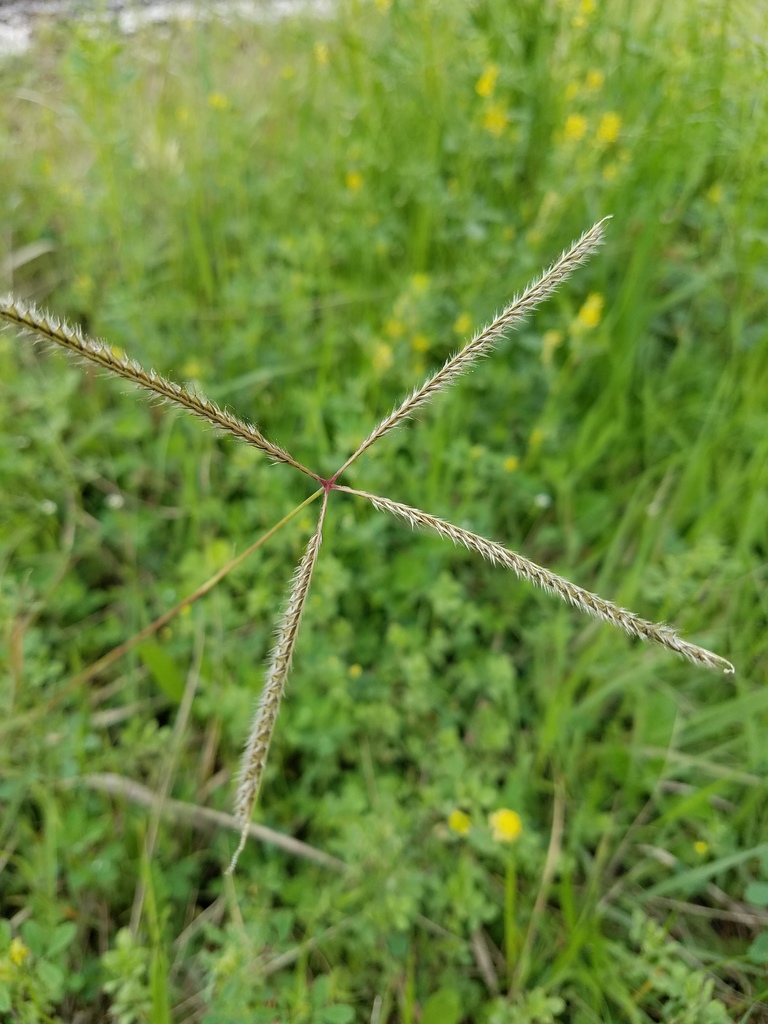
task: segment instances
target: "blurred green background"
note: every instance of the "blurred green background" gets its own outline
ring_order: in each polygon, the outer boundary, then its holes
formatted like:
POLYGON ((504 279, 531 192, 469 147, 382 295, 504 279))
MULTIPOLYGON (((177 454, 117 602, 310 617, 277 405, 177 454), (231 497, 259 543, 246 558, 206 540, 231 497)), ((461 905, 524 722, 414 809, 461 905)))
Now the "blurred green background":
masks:
POLYGON ((733 660, 738 674, 720 677, 628 640, 448 544, 417 534, 348 496, 335 494, 256 819, 344 862, 336 869, 251 841, 232 880, 222 876, 236 839, 194 809, 231 810, 237 765, 289 579, 316 519, 308 507, 191 609, 85 684, 67 681, 180 600, 309 496, 309 480, 73 361, 5 331, 0 336, 0 614, 3 638, 0 742, 0 1018, 25 1021, 162 1021, 423 1024, 768 1021, 768 873, 766 577, 768 502, 768 134, 765 7, 733 1, 636 4, 629 0, 341 2, 329 13, 253 23, 192 19, 123 36, 103 22, 38 23, 34 49, 0 64, 1 288, 40 304, 172 378, 197 384, 321 473, 331 474, 382 416, 594 221, 612 213, 605 247, 534 318, 458 386, 356 463, 346 482, 422 508, 492 538, 733 660), (495 836, 488 817, 504 808, 519 814, 522 832, 513 844, 495 836), (154 792, 184 803, 152 811, 140 802, 154 792), (106 794, 107 777, 133 796, 106 794))

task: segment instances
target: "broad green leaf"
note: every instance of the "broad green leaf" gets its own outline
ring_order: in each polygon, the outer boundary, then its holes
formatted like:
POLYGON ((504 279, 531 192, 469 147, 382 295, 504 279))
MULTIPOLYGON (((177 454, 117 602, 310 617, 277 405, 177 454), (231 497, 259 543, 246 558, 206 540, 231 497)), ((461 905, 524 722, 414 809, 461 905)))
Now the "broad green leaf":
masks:
POLYGON ((458 1024, 462 1014, 460 997, 457 991, 451 988, 442 988, 429 997, 424 1005, 422 1013, 421 1024, 458 1024))
POLYGON ((155 643, 145 643, 138 648, 141 659, 149 670, 154 680, 167 696, 176 703, 180 703, 184 689, 184 680, 171 656, 159 645, 155 643))

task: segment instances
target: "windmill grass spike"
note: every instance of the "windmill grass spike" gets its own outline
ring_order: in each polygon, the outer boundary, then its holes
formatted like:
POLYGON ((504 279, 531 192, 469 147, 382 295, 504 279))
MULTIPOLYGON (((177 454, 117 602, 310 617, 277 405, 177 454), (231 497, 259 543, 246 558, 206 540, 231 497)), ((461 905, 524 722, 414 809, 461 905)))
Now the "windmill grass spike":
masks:
POLYGON ((513 571, 519 578, 531 583, 562 599, 584 613, 611 624, 638 639, 657 643, 675 652, 695 664, 729 674, 735 671, 731 663, 707 650, 683 640, 671 627, 644 619, 544 568, 521 555, 485 538, 470 532, 415 508, 361 490, 340 486, 336 489, 367 499, 377 509, 403 519, 412 526, 432 530, 440 535, 477 553, 493 564, 498 564, 513 571))
POLYGON ((498 544, 410 506, 337 483, 342 473, 367 449, 464 374, 506 334, 517 326, 596 250, 602 241, 605 218, 584 234, 495 318, 387 416, 331 478, 325 479, 305 467, 281 447, 268 440, 255 426, 239 419, 207 399, 114 352, 106 343, 88 338, 82 332, 11 297, 0 298, 0 321, 67 349, 202 418, 215 427, 267 453, 272 459, 292 466, 323 485, 309 500, 324 495, 317 527, 296 570, 243 756, 236 799, 236 816, 243 832, 228 871, 233 871, 248 834, 248 825, 258 794, 299 631, 301 619, 321 545, 323 525, 331 491, 341 491, 367 499, 377 509, 434 532, 513 571, 520 578, 551 592, 581 611, 609 623, 640 639, 655 642, 704 667, 734 673, 731 663, 713 653, 681 639, 671 627, 650 622, 582 588, 498 544))
POLYGON ((287 680, 302 616, 322 539, 322 531, 328 500, 328 489, 324 496, 316 532, 310 539, 300 562, 295 571, 284 615, 278 630, 265 683, 255 711, 242 761, 235 803, 235 816, 241 827, 240 841, 228 869, 232 873, 248 837, 248 827, 259 791, 269 749, 287 680))
POLYGON ((520 326, 530 314, 566 280, 575 269, 585 263, 602 243, 604 236, 604 224, 612 218, 606 217, 587 231, 547 269, 535 279, 488 325, 476 334, 437 371, 420 385, 376 427, 336 474, 337 477, 376 441, 411 416, 422 406, 454 383, 480 358, 489 354, 492 348, 511 331, 520 326))
POLYGON ((314 474, 291 456, 286 450, 270 441, 254 425, 239 419, 199 393, 190 391, 153 370, 147 371, 135 360, 118 354, 106 342, 88 337, 78 328, 9 296, 0 297, 0 317, 7 323, 36 338, 47 340, 97 365, 170 402, 176 403, 213 426, 265 452, 274 461, 286 463, 316 479, 314 474))

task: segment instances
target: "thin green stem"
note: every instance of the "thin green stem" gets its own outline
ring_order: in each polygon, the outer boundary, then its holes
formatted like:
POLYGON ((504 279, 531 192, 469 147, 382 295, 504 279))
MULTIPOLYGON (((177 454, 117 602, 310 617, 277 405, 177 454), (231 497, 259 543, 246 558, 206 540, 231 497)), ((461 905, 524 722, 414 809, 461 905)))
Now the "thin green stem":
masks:
POLYGON ((518 946, 518 931, 515 919, 516 899, 516 870, 514 853, 510 851, 507 859, 505 885, 504 926, 505 953, 508 983, 511 987, 513 979, 518 946))

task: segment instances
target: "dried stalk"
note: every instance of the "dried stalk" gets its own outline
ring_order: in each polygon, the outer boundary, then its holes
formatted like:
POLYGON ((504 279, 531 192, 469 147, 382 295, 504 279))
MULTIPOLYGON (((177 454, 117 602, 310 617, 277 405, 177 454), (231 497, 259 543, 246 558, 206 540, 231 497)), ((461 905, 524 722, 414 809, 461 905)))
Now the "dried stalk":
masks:
POLYGON ((533 310, 554 292, 559 285, 565 281, 576 268, 586 262, 603 241, 604 225, 609 218, 604 218, 582 235, 580 239, 518 296, 487 326, 477 334, 384 419, 349 458, 335 475, 334 480, 366 450, 374 443, 442 391, 448 388, 480 358, 489 353, 493 346, 512 330, 517 328, 533 310))
POLYGON ((338 485, 336 489, 365 498, 377 508, 407 521, 411 526, 431 529, 440 535, 477 553, 494 564, 499 564, 511 570, 519 577, 561 598, 583 612, 617 627, 634 637, 659 644, 675 652, 695 664, 729 674, 735 671, 733 665, 723 658, 705 649, 681 639, 675 631, 666 625, 650 622, 582 588, 500 545, 419 510, 367 492, 338 485))
POLYGON ((314 479, 320 479, 281 447, 268 440, 255 425, 246 422, 224 410, 207 398, 165 378, 153 370, 147 371, 134 360, 117 354, 105 342, 87 337, 76 327, 72 327, 61 320, 9 296, 0 297, 0 319, 37 337, 42 338, 85 358, 109 371, 130 381, 137 386, 154 393, 171 402, 182 406, 215 427, 263 451, 274 460, 291 465, 314 479))
MULTIPOLYGON (((113 773, 91 773, 64 779, 58 784, 62 787, 69 788, 81 785, 93 790, 121 797, 134 803, 154 809, 159 807, 161 815, 198 829, 205 829, 212 826, 241 832, 242 825, 234 816, 214 809, 174 799, 162 800, 161 796, 142 784, 130 778, 113 773)), ((347 866, 337 858, 288 835, 255 823, 248 825, 248 833, 252 838, 336 871, 343 872, 347 866)))

